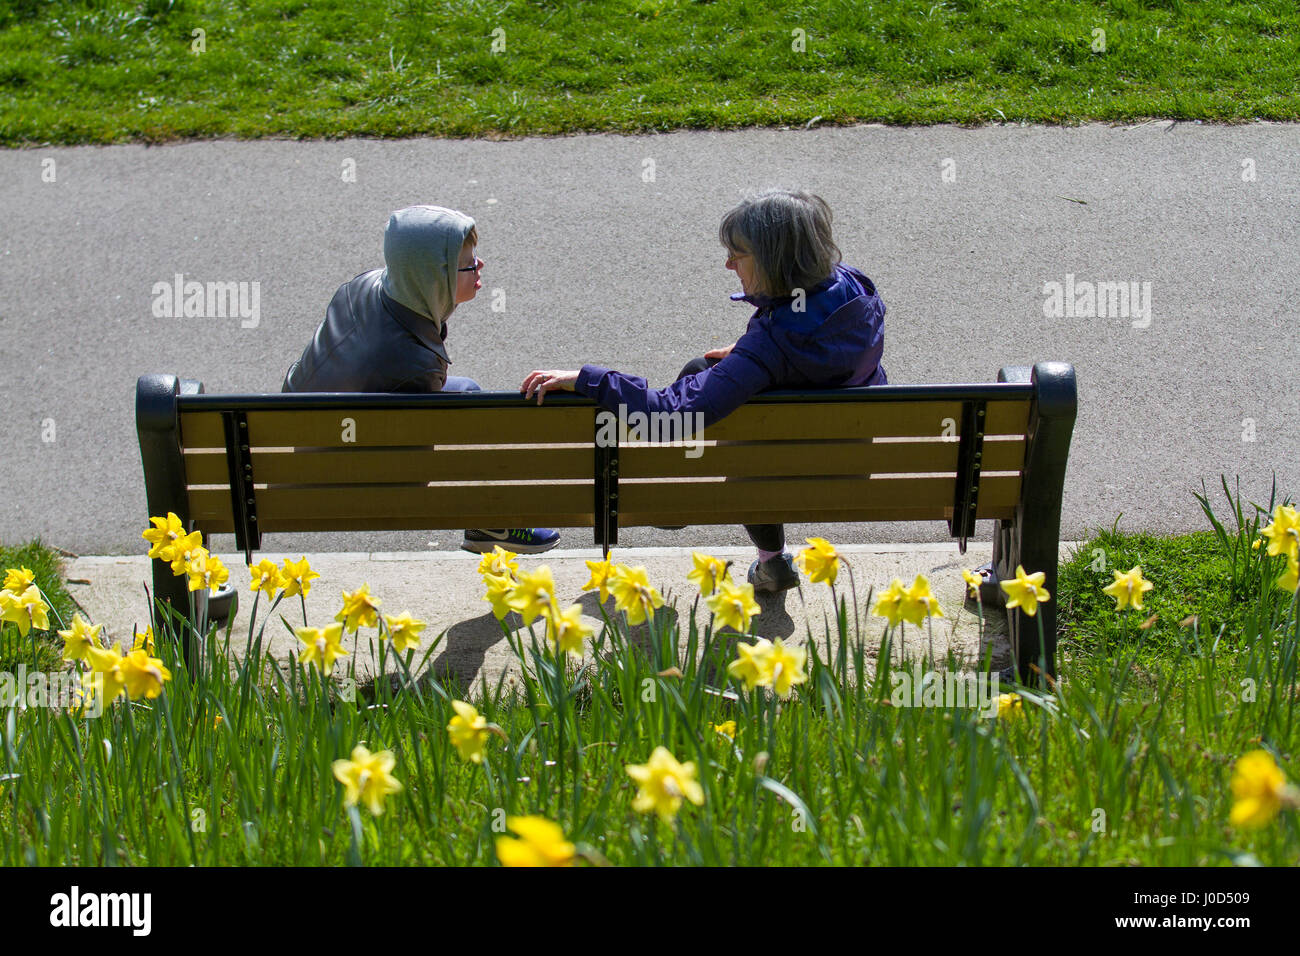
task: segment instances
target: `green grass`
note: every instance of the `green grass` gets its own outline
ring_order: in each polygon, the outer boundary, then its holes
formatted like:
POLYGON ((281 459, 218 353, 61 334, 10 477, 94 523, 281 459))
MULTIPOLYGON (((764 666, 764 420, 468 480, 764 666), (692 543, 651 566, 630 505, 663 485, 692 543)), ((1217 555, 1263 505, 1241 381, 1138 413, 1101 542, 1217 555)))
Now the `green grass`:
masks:
MULTIPOLYGON (((588 861, 624 864, 1191 865, 1250 862, 1293 866, 1300 858, 1300 826, 1292 810, 1257 831, 1229 826, 1231 766, 1244 752, 1270 750, 1290 780, 1297 778, 1300 624, 1294 596, 1267 590, 1282 562, 1248 546, 1259 530, 1258 513, 1244 509, 1220 533, 1162 538, 1108 532, 1089 542, 1059 576, 1062 680, 1050 690, 1024 690, 1024 716, 993 719, 968 708, 892 707, 889 666, 864 658, 849 607, 812 642, 808 680, 788 702, 729 683, 734 699, 717 694, 737 637, 713 632, 706 609, 682 599, 661 613, 653 630, 634 641, 620 615, 589 645, 583 670, 558 667, 525 630, 510 638, 529 671, 519 683, 477 688, 475 702, 506 738, 490 737, 484 765, 463 762, 449 743, 450 698, 467 692, 432 682, 379 681, 353 703, 313 669, 278 664, 254 650, 243 665, 228 668, 220 634, 210 635, 204 666, 191 673, 165 643, 161 652, 174 675, 157 701, 118 702, 106 715, 89 720, 42 708, 0 712, 0 864, 490 864, 505 815, 540 814, 559 823, 588 861), (643 763, 660 744, 698 766, 705 804, 684 807, 671 825, 633 811, 627 763, 643 763), (378 818, 345 806, 330 765, 358 745, 393 750, 402 791, 378 818), (1097 592, 1111 577, 1090 570, 1094 546, 1123 571, 1136 559, 1156 586, 1144 611, 1118 616, 1097 592), (708 727, 727 719, 738 723, 734 744, 708 727), (1160 627, 1137 629, 1149 610, 1160 614, 1160 627), (1194 625, 1171 621, 1186 610, 1200 616, 1194 625)), ((307 613, 316 620, 328 616, 311 597, 307 613)))
POLYGON ((0 546, 0 570, 11 568, 26 568, 31 570, 51 609, 49 615, 50 629, 46 631, 33 630, 23 639, 14 627, 0 628, 0 672, 14 672, 19 663, 25 663, 29 669, 57 670, 60 665, 63 640, 53 633, 70 625, 76 607, 64 584, 62 560, 58 554, 38 540, 19 546, 0 546))
POLYGON ((0 144, 158 142, 188 137, 497 136, 600 130, 627 132, 868 121, 895 123, 1126 120, 1148 117, 1219 120, 1300 118, 1300 12, 1291 0, 1109 0, 948 0, 761 2, 753 0, 613 0, 599 3, 400 0, 12 0, 0 14, 0 144), (1105 30, 1105 51, 1094 50, 1095 30, 1105 30), (191 52, 201 28, 206 51, 191 52))

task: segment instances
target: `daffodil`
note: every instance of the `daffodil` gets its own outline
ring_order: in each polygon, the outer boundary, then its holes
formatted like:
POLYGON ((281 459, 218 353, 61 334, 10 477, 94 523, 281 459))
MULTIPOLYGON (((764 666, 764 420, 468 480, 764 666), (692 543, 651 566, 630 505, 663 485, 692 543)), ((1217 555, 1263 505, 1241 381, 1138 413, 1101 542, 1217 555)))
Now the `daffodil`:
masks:
POLYGON ((962 569, 962 576, 967 585, 967 596, 971 599, 978 599, 980 595, 980 589, 983 582, 981 576, 967 569, 962 569))
POLYGON ((646 765, 626 765, 626 771, 640 789, 632 805, 637 812, 656 812, 664 822, 671 822, 677 813, 684 799, 698 806, 704 804, 704 791, 696 779, 696 768, 693 762, 679 763, 664 746, 655 747, 646 765))
POLYGON ((555 586, 551 570, 548 566, 543 565, 533 572, 523 572, 518 575, 516 585, 508 597, 506 602, 510 608, 520 613, 525 625, 529 625, 543 612, 556 603, 555 586))
POLYGON ((188 589, 194 591, 203 589, 216 590, 229 579, 229 573, 219 557, 211 554, 204 548, 200 546, 189 552, 190 558, 187 565, 188 589))
POLYGON ((162 692, 164 683, 171 679, 171 674, 160 659, 151 657, 143 650, 134 650, 120 660, 119 670, 130 700, 137 700, 143 697, 147 699, 157 698, 162 692))
POLYGON ((748 583, 737 585, 728 578, 723 580, 717 590, 706 600, 719 626, 730 626, 735 630, 743 633, 748 631, 752 617, 760 613, 761 609, 754 597, 753 585, 748 583))
POLYGON ((338 759, 332 762, 333 776, 345 786, 344 801, 346 806, 354 806, 363 800, 372 814, 376 816, 383 814, 383 800, 387 795, 400 793, 404 787, 391 773, 395 765, 395 758, 392 752, 387 750, 372 754, 366 747, 358 744, 351 752, 351 759, 338 759))
POLYGON ((1116 610, 1123 610, 1130 607, 1139 610, 1143 609, 1143 595, 1155 586, 1143 578, 1140 564, 1124 574, 1113 568, 1114 582, 1102 590, 1104 593, 1115 598, 1117 602, 1116 610))
POLYGON ((143 633, 137 632, 134 635, 132 650, 144 650, 150 655, 155 654, 155 638, 150 624, 143 633))
POLYGON ((181 576, 189 574, 189 567, 193 554, 201 549, 205 555, 207 551, 202 547, 202 534, 198 531, 194 531, 175 540, 172 546, 170 564, 174 575, 181 576))
POLYGON ((1287 570, 1276 581, 1276 586, 1284 591, 1295 592, 1300 586, 1300 560, 1296 557, 1290 557, 1287 563, 1287 570))
POLYGON ((281 573, 284 598, 300 595, 304 597, 309 594, 312 580, 321 576, 312 569, 304 555, 298 562, 293 562, 286 558, 281 573))
POLYGON ((370 594, 367 582, 355 591, 350 593, 343 591, 343 608, 335 615, 335 620, 343 623, 345 629, 350 633, 356 632, 359 627, 375 628, 378 622, 377 610, 382 601, 370 594))
POLYGON ((816 537, 804 539, 811 546, 800 551, 795 560, 798 565, 809 577, 811 583, 825 582, 830 585, 834 584, 838 574, 840 557, 834 547, 823 538, 816 537))
POLYGON ((270 597, 286 585, 281 570, 275 563, 268 559, 264 559, 257 564, 249 567, 251 577, 250 590, 255 591, 260 591, 270 597))
POLYGON ((1240 757, 1235 764, 1231 785, 1235 800, 1228 819, 1234 825, 1244 827, 1261 827, 1272 821, 1280 812, 1285 794, 1286 778, 1270 753, 1263 750, 1257 750, 1240 757))
POLYGON ((314 663, 327 676, 331 675, 334 663, 340 656, 347 656, 349 652, 341 646, 343 626, 340 622, 328 626, 323 629, 311 627, 295 628, 295 634, 305 646, 300 653, 299 660, 303 665, 314 663))
POLYGON ((519 837, 499 836, 495 839, 496 855, 503 866, 514 867, 552 867, 573 865, 575 857, 575 845, 566 840, 562 829, 559 825, 541 816, 524 816, 520 817, 507 817, 505 826, 519 837))
POLYGON ((610 579, 613 570, 612 559, 607 553, 603 560, 585 562, 591 574, 590 579, 580 589, 584 591, 598 590, 601 604, 608 600, 610 593, 609 587, 610 579))
POLYGON ((153 527, 144 531, 142 535, 151 545, 148 555, 150 559, 156 558, 169 563, 174 559, 176 543, 185 537, 184 525, 176 514, 169 512, 165 518, 153 517, 149 519, 153 527))
POLYGON ((119 646, 115 645, 110 649, 92 647, 88 649, 86 661, 91 665, 91 672, 83 676, 83 685, 93 693, 99 696, 105 706, 126 692, 126 680, 122 668, 123 658, 119 646))
POLYGON ((388 634, 392 638, 394 650, 403 654, 407 649, 417 647, 420 641, 420 632, 427 626, 427 622, 413 618, 408 610, 399 615, 383 615, 388 634))
POLYGON ((932 594, 928 580, 922 574, 918 574, 912 586, 904 590, 898 608, 898 612, 902 619, 919 627, 927 617, 944 617, 936 598, 932 594))
POLYGON ((773 649, 772 643, 764 638, 760 638, 753 644, 737 644, 738 658, 727 666, 728 674, 745 683, 747 690, 752 690, 767 680, 771 672, 770 660, 773 649))
POLYGON ((451 742, 463 759, 476 763, 482 763, 483 753, 489 733, 489 726, 485 718, 479 714, 473 706, 463 701, 453 700, 452 704, 455 714, 448 725, 447 729, 451 742))
POLYGON ((580 657, 582 653, 584 640, 592 636, 594 630, 581 619, 582 607, 575 603, 563 612, 558 614, 554 605, 542 613, 547 623, 547 638, 556 643, 557 653, 569 653, 580 657))
POLYGON ((779 698, 788 699, 795 684, 803 683, 808 680, 808 675, 803 671, 807 654, 806 649, 799 647, 786 647, 781 638, 777 638, 773 643, 771 652, 766 659, 769 670, 766 676, 766 686, 771 686, 779 698))
POLYGON ((1000 582, 1000 586, 1007 594, 1006 608, 1009 610, 1018 607, 1031 617, 1035 615, 1039 603, 1045 603, 1052 597, 1043 586, 1045 579, 1045 572, 1037 572, 1028 576, 1021 565, 1017 565, 1015 580, 1000 582))
POLYGON ((59 636, 65 639, 65 643, 62 657, 63 661, 86 661, 89 648, 102 646, 100 636, 104 625, 91 626, 78 612, 74 614, 71 629, 58 631, 59 636))
POLYGON ((880 593, 872 610, 872 615, 886 617, 888 626, 892 627, 896 626, 903 620, 902 613, 903 603, 907 590, 900 578, 894 578, 888 589, 880 593))
POLYGON ((698 586, 702 596, 707 597, 714 593, 724 580, 729 579, 726 562, 701 552, 692 552, 693 568, 687 577, 698 586))
POLYGON ((494 615, 499 620, 503 620, 511 610, 508 601, 517 583, 510 575, 496 575, 486 574, 483 578, 488 590, 482 599, 491 603, 494 615))
POLYGON ((1274 509, 1272 522, 1261 530, 1261 534, 1268 540, 1267 556, 1285 555, 1289 558, 1300 558, 1300 514, 1295 507, 1278 505, 1274 509))
POLYGON ((24 592, 35 583, 35 575, 33 571, 25 567, 6 569, 3 584, 3 589, 8 590, 16 595, 24 592))
POLYGON ((1020 717, 1024 716, 1023 699, 1019 694, 1012 693, 1000 694, 997 700, 997 707, 996 718, 1002 718, 1012 716, 1020 717))
POLYGON ((508 575, 513 577, 518 571, 517 555, 497 545, 492 551, 483 555, 477 568, 479 575, 508 575))
POLYGON ((708 723, 709 728, 715 731, 720 735, 734 741, 737 731, 737 724, 735 720, 729 720, 718 724, 708 723))
POLYGON ((629 625, 637 625, 645 622, 653 610, 663 606, 663 598, 655 588, 650 585, 646 569, 642 566, 630 568, 619 564, 611 571, 609 589, 615 600, 617 609, 625 611, 629 625))
POLYGON ((34 625, 39 630, 45 631, 49 629, 48 606, 43 599, 39 589, 34 583, 18 594, 8 589, 0 590, 0 619, 17 624, 21 636, 27 636, 34 625))

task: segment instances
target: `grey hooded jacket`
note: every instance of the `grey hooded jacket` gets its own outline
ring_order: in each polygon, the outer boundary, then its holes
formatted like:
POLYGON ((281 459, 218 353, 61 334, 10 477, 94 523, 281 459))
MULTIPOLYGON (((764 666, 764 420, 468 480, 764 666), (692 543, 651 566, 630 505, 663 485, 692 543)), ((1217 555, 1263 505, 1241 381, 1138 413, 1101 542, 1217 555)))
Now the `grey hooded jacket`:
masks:
POLYGON ((362 273, 338 288, 309 345, 287 373, 281 390, 286 392, 434 392, 442 390, 450 361, 444 344, 447 318, 454 309, 459 255, 474 221, 463 214, 436 206, 414 206, 393 213, 384 232, 385 269, 362 273))

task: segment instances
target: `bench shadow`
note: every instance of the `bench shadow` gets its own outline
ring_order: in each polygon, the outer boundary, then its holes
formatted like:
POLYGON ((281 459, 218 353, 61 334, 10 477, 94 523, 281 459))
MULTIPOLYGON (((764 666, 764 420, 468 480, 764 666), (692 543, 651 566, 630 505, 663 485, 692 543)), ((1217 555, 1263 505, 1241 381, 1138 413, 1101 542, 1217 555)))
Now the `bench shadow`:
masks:
POLYGON ((483 668, 488 650, 505 640, 502 625, 515 630, 522 628, 522 620, 517 613, 511 612, 502 623, 490 610, 480 617, 455 624, 447 631, 441 650, 428 666, 428 672, 439 682, 455 681, 466 687, 473 686, 483 668))

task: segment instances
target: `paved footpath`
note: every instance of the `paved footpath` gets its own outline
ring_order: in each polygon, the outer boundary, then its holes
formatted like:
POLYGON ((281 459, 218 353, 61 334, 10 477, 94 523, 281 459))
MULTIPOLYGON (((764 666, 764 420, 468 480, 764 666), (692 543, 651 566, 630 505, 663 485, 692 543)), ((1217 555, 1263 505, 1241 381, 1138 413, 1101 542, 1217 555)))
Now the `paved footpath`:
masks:
MULTIPOLYGON (((476 555, 413 553, 312 553, 307 556, 320 575, 307 599, 308 620, 314 627, 329 623, 341 604, 340 592, 368 583, 388 614, 408 610, 428 623, 423 648, 442 632, 446 634, 427 664, 437 676, 453 675, 467 685, 486 680, 490 686, 515 667, 514 656, 483 596, 476 555)), ((853 570, 867 655, 874 662, 885 621, 865 615, 869 589, 881 590, 896 576, 910 584, 917 573, 926 573, 945 616, 934 621, 932 635, 907 628, 904 645, 895 646, 897 659, 931 651, 942 660, 950 650, 967 669, 979 663, 986 643, 992 645, 995 670, 1011 663, 1003 615, 994 613, 982 634, 977 615, 963 608, 964 583, 959 572, 990 559, 990 546, 974 543, 963 557, 952 544, 951 545, 851 546, 840 549, 853 570)), ((105 624, 106 641, 126 643, 147 612, 143 586, 152 580, 147 557, 93 556, 73 560, 68 568, 72 596, 93 621, 105 624)), ((805 582, 799 590, 760 598, 761 611, 751 624, 754 634, 804 644, 810 632, 825 655, 826 620, 834 620, 829 587, 805 582)), ((651 581, 687 616, 696 591, 686 577, 692 566, 689 549, 647 548, 613 553, 615 559, 646 566, 651 581)), ((598 629, 602 621, 594 593, 580 591, 590 576, 584 561, 598 559, 598 550, 555 551, 521 561, 522 569, 546 564, 552 569, 563 606, 579 602, 585 620, 598 629)), ((240 590, 240 607, 230 638, 230 650, 241 657, 247 644, 251 597, 240 555, 220 555, 233 568, 232 581, 240 590)), ((267 650, 282 661, 301 645, 277 619, 266 628, 267 650)), ((747 549, 712 549, 714 555, 734 562, 733 577, 741 581, 753 554, 747 549)), ((276 609, 290 624, 301 625, 302 605, 295 598, 276 609)), ((364 638, 359 648, 358 673, 363 676, 375 673, 364 638)), ((852 606, 849 574, 842 570, 838 584, 852 606)), ((1060 554, 1064 561, 1073 545, 1064 543, 1060 554)), ((300 556, 268 553, 273 560, 300 556)))
MULTIPOLYGON (((416 202, 463 208, 480 223, 484 290, 450 319, 453 370, 495 390, 515 389, 529 369, 595 362, 668 383, 688 359, 739 336, 750 310, 726 298, 737 286, 716 238, 719 219, 747 187, 803 185, 828 198, 845 258, 874 278, 888 307, 884 364, 892 382, 992 382, 1000 365, 1065 359, 1078 369, 1080 408, 1065 484, 1063 536, 1081 540, 1097 527, 1175 531, 1207 526, 1190 492, 1240 474, 1246 495, 1266 502, 1273 473, 1284 492, 1300 493, 1300 401, 1296 282, 1300 264, 1300 125, 1209 125, 1160 121, 1133 126, 852 128, 577 136, 511 141, 266 141, 0 151, 0 390, 6 431, 0 462, 0 541, 41 537, 78 554, 138 554, 147 516, 133 418, 134 381, 143 373, 168 372, 205 381, 212 392, 276 391, 340 283, 381 264, 381 233, 389 211, 416 202), (247 316, 175 317, 165 308, 177 278, 247 284, 247 316)), ((269 535, 265 547, 284 552, 450 551, 459 532, 365 534, 269 535)), ((790 529, 792 541, 816 533, 838 542, 947 541, 942 522, 790 529)), ((673 532, 633 529, 620 534, 625 546, 726 547, 746 543, 739 527, 673 532)), ((564 549, 589 544, 590 530, 565 534, 564 549)))

